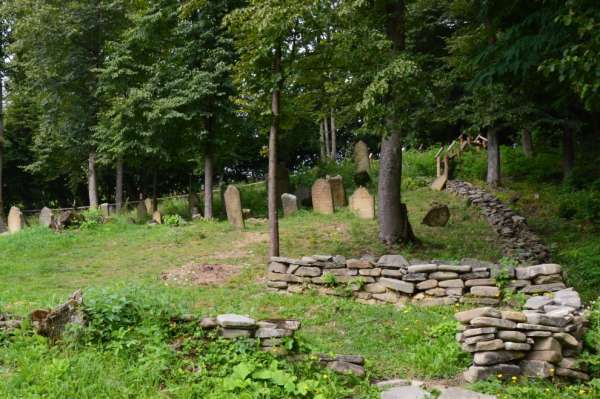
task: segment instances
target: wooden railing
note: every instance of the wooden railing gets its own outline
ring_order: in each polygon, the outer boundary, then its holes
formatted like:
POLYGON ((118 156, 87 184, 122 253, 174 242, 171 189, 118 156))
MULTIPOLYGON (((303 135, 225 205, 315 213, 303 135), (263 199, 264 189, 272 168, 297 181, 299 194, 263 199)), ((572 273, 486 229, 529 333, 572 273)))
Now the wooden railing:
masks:
POLYGON ((450 160, 458 158, 466 151, 472 147, 479 151, 487 148, 487 139, 479 134, 474 140, 469 134, 462 133, 457 139, 452 141, 447 147, 443 146, 439 149, 435 156, 436 168, 436 178, 430 187, 435 190, 440 191, 445 187, 449 177, 449 168, 450 160))

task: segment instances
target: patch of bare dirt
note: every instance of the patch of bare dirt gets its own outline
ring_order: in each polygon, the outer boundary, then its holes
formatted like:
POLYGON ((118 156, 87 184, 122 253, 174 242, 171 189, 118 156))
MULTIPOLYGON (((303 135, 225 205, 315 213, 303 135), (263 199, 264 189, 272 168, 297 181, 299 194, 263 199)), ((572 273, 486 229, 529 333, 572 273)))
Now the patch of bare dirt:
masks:
POLYGON ((188 284, 197 285, 214 284, 226 282, 232 277, 240 273, 241 267, 235 265, 213 264, 205 264, 191 263, 179 268, 174 269, 161 273, 160 280, 178 284, 188 284))
POLYGON ((243 232, 243 238, 240 240, 232 242, 230 248, 228 248, 226 252, 217 253, 209 255, 210 258, 219 260, 237 258, 241 258, 249 255, 247 247, 248 247, 254 244, 266 242, 268 241, 268 234, 259 232, 243 232))

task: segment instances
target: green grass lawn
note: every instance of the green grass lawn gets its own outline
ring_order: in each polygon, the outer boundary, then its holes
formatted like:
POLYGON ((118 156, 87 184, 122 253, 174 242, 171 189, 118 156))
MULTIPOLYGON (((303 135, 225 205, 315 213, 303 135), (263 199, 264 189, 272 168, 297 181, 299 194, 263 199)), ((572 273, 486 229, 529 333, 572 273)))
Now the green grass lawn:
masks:
MULTIPOLYGON (((39 228, 30 228, 19 234, 0 237, 0 310, 25 315, 36 308, 53 306, 63 301, 74 289, 83 288, 97 297, 108 298, 132 290, 147 303, 168 304, 183 312, 205 315, 228 313, 248 314, 258 318, 281 317, 301 319, 303 325, 298 337, 315 351, 364 355, 374 378, 393 378, 452 379, 469 364, 469 356, 461 352, 454 340, 455 326, 452 316, 454 308, 426 308, 362 305, 349 299, 311 295, 285 295, 267 292, 264 283, 268 244, 266 222, 252 219, 244 231, 236 231, 223 221, 198 221, 177 227, 128 224, 123 218, 94 228, 57 233, 39 228), (195 286, 173 284, 160 280, 160 273, 191 263, 241 265, 241 273, 224 284, 195 286)), ((377 222, 360 220, 344 210, 328 217, 305 211, 281 220, 281 253, 291 257, 319 253, 341 254, 354 257, 364 254, 400 253, 411 259, 439 259, 456 260, 467 257, 496 261, 501 257, 495 235, 477 213, 456 197, 422 188, 408 192, 404 196, 415 232, 421 241, 420 245, 386 249, 377 241, 377 222), (432 228, 419 223, 433 201, 447 203, 451 210, 451 220, 445 228, 432 228)), ((178 393, 186 382, 169 373, 140 373, 154 361, 151 355, 129 359, 113 347, 101 350, 95 347, 75 350, 49 348, 40 337, 22 337, 0 353, 0 391, 9 396, 42 397, 31 394, 39 388, 34 371, 39 370, 47 380, 61 386, 54 391, 64 394, 75 392, 82 397, 132 397, 187 397, 174 394, 163 396, 158 394, 166 385, 178 393), (65 389, 93 377, 94 390, 87 391, 65 389), (88 371, 66 372, 93 363, 88 371), (139 392, 131 387, 142 383, 146 386, 139 392), (57 375, 63 375, 65 382, 56 382, 57 375)))

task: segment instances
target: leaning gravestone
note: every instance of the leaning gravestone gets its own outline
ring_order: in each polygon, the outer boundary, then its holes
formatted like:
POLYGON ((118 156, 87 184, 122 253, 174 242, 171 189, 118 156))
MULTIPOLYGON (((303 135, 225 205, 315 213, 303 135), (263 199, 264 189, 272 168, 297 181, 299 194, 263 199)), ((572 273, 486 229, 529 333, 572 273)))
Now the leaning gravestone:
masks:
POLYGON ((298 211, 297 197, 295 195, 287 193, 285 193, 281 196, 284 215, 285 216, 289 216, 293 214, 298 211))
POLYGON ((435 204, 428 212, 421 223, 433 227, 442 227, 446 225, 449 219, 450 215, 449 208, 445 205, 439 204, 435 204))
POLYGON ((244 228, 245 226, 242 210, 241 200, 240 195, 238 188, 233 185, 229 185, 225 191, 224 196, 225 206, 228 220, 230 224, 238 228, 244 228))
POLYGON ((25 224, 24 216, 21 211, 18 207, 13 206, 10 210, 8 217, 8 230, 10 233, 14 233, 18 232, 24 228, 25 224))
POLYGON ((363 187, 359 187, 349 198, 349 206, 352 212, 360 218, 363 219, 374 219, 375 215, 374 198, 370 194, 367 189, 363 187))
POLYGON ((334 214, 334 205, 331 186, 330 181, 323 179, 317 179, 312 187, 312 195, 313 209, 316 213, 327 214, 334 214))
POLYGON ((328 175, 327 179, 330 183, 333 200, 334 208, 342 207, 346 205, 344 188, 343 185, 343 180, 341 176, 337 175, 338 176, 330 177, 328 175))
POLYGON ((50 228, 52 226, 53 222, 53 215, 52 210, 46 207, 44 207, 41 211, 39 217, 39 224, 44 227, 50 228))
POLYGON ((148 214, 147 206, 144 200, 137 203, 137 217, 138 221, 143 221, 147 218, 148 214))

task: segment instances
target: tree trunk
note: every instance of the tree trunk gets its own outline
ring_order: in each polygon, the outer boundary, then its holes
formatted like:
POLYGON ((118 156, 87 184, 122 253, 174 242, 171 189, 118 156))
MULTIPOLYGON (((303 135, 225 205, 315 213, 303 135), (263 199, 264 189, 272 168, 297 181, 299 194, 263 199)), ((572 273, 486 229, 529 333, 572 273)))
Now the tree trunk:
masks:
POLYGON ((490 128, 487 133, 487 137, 488 141, 487 146, 488 146, 487 167, 487 184, 492 187, 496 187, 500 185, 500 178, 501 174, 500 167, 500 156, 499 143, 498 130, 495 128, 490 128))
POLYGON ((326 152, 328 158, 330 157, 331 151, 331 146, 329 129, 328 118, 324 117, 322 122, 324 127, 325 140, 326 152))
POLYGON ((209 150, 205 157, 204 180, 204 217, 207 219, 213 219, 213 176, 214 172, 213 157, 212 150, 209 150))
POLYGON ((401 188, 402 162, 401 133, 394 127, 392 127, 392 123, 388 123, 392 130, 392 133, 382 138, 381 147, 381 155, 378 188, 379 206, 378 210, 379 222, 379 239, 390 246, 399 242, 416 241, 408 217, 406 206, 401 203, 401 188))
MULTIPOLYGON (((4 150, 4 131, 3 98, 3 76, 0 71, 0 233, 2 233, 5 227, 4 224, 5 217, 4 210, 3 183, 3 166, 4 158, 3 160, 4 150)), ((0 51, 0 56, 2 56, 2 51, 0 51)))
POLYGON ((88 159, 88 186, 89 204, 90 208, 95 209, 98 207, 97 188, 97 183, 95 165, 95 156, 96 156, 95 152, 90 152, 88 159))
POLYGON ((332 109, 331 111, 331 157, 334 161, 336 158, 337 149, 336 136, 336 130, 335 119, 334 114, 332 109))
POLYGON ((319 125, 320 131, 320 147, 321 161, 324 161, 326 157, 326 150, 325 139, 324 126, 323 121, 320 121, 319 125))
POLYGON ((118 158, 116 165, 116 195, 115 193, 116 201, 116 208, 117 214, 121 212, 123 204, 123 183, 124 167, 124 163, 122 158, 118 158))
POLYGON ((531 132, 528 130, 523 130, 522 133, 522 144, 524 155, 530 159, 533 155, 533 144, 531 132))
MULTIPOLYGON (((279 121, 280 99, 283 80, 279 77, 277 86, 272 93, 272 119, 269 137, 268 198, 268 211, 269 225, 270 247, 269 255, 272 257, 279 256, 279 234, 277 202, 277 140, 279 121)), ((277 47, 275 53, 273 63, 273 75, 276 76, 281 76, 281 47, 277 47)))
POLYGON ((572 128, 565 128, 563 131, 563 180, 567 179, 573 170, 575 161, 574 134, 572 128))

